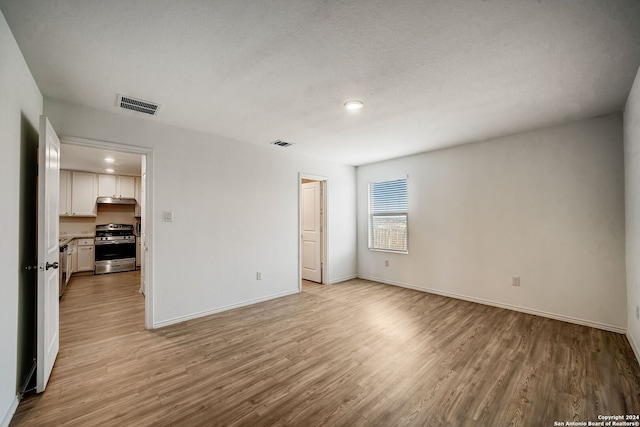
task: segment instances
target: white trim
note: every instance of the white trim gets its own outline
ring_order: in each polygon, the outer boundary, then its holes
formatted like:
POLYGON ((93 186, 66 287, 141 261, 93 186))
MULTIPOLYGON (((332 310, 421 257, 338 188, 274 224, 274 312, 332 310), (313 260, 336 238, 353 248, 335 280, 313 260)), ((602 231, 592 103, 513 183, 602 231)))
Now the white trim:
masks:
POLYGON ((634 339, 631 333, 627 329, 626 336, 636 357, 636 361, 640 364, 640 349, 634 339))
POLYGON ((329 273, 328 250, 329 239, 328 238, 328 191, 328 177, 304 173, 300 172, 298 178, 298 187, 299 191, 298 200, 298 262, 298 286, 299 292, 302 292, 302 180, 304 179, 321 182, 322 194, 322 204, 324 211, 324 215, 322 215, 322 227, 323 231, 322 236, 322 284, 328 284, 329 273))
POLYGON ((548 318, 609 331, 624 334, 627 332, 625 328, 598 322, 537 310, 498 302, 439 290, 435 289, 422 287, 410 284, 383 279, 370 276, 359 275, 358 277, 364 279, 382 283, 416 290, 430 293, 453 298, 511 310, 524 313, 548 318))
POLYGON ((90 139, 68 136, 64 136, 59 139, 62 143, 100 149, 106 149, 123 152, 144 155, 146 160, 146 184, 145 193, 146 197, 145 204, 145 214, 146 212, 145 225, 146 242, 148 249, 148 264, 143 265, 145 269, 144 274, 146 282, 145 297, 145 327, 148 329, 153 329, 154 322, 153 285, 153 228, 154 221, 153 216, 153 170, 153 149, 145 147, 118 143, 114 142, 90 139))
POLYGON ((60 139, 62 143, 101 149, 111 149, 117 151, 138 154, 146 154, 152 151, 152 149, 146 147, 130 145, 109 141, 91 139, 69 136, 62 136, 60 139))
POLYGON ((13 417, 18 406, 19 402, 18 396, 15 396, 13 401, 9 407, 7 411, 2 420, 1 427, 8 427, 13 417))
POLYGON ((153 325, 153 329, 161 328, 186 321, 210 315, 229 310, 237 308, 255 304, 266 301, 292 295, 299 293, 300 292, 296 289, 266 296, 254 299, 232 304, 208 310, 198 312, 158 322, 153 325))
POLYGON ((350 280, 359 278, 357 274, 353 274, 351 275, 345 276, 327 281, 327 284, 335 284, 350 280))

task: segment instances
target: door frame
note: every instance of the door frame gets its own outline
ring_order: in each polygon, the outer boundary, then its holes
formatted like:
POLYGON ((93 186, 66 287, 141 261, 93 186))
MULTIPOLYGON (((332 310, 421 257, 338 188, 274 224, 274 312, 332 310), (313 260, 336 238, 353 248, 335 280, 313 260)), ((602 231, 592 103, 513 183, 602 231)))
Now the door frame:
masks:
POLYGON ((329 265, 327 257, 328 251, 327 225, 328 211, 327 198, 328 190, 328 177, 304 173, 299 173, 298 181, 299 199, 299 210, 298 215, 299 219, 298 230, 298 290, 302 293, 302 232, 303 220, 302 216, 303 212, 303 192, 302 181, 305 180, 319 181, 321 185, 321 205, 324 211, 322 216, 321 223, 322 230, 321 235, 321 255, 322 271, 321 275, 322 279, 322 284, 328 284, 328 277, 329 265))
POLYGON ((65 144, 82 146, 90 148, 105 149, 120 152, 136 154, 144 156, 146 163, 145 197, 144 206, 145 218, 143 218, 146 238, 145 242, 145 247, 148 252, 147 262, 143 263, 141 268, 145 270, 141 273, 145 276, 146 289, 144 289, 145 305, 145 325, 146 329, 150 330, 154 328, 153 279, 153 233, 154 224, 152 212, 153 212, 153 158, 153 149, 145 147, 98 140, 88 139, 69 136, 62 136, 59 141, 65 144))

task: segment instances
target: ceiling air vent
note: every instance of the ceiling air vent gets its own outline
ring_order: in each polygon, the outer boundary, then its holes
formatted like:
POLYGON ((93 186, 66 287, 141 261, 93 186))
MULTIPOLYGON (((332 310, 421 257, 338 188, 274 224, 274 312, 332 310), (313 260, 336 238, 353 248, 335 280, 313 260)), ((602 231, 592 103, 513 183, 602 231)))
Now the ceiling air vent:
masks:
POLYGON ((282 147, 289 147, 295 144, 288 142, 286 142, 281 140, 277 140, 270 143, 273 145, 274 145, 282 147))
POLYGON ((150 115, 156 115, 160 105, 149 101, 145 101, 134 98, 127 96, 122 95, 118 95, 117 102, 117 106, 121 108, 139 112, 150 115))

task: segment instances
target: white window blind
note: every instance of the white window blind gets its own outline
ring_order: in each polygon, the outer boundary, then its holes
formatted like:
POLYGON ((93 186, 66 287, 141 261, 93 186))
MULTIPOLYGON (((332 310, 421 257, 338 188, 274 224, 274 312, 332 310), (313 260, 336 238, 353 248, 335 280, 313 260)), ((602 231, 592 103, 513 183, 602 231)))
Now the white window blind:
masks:
POLYGON ((408 202, 407 179, 400 179, 392 181, 378 182, 369 184, 369 249, 401 252, 406 253, 408 249, 408 202))

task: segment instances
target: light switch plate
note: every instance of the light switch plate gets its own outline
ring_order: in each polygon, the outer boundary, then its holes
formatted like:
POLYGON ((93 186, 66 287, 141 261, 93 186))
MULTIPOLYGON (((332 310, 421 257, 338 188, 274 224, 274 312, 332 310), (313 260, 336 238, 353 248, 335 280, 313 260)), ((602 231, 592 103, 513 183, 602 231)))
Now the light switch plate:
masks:
POLYGON ((165 211, 164 214, 164 221, 167 222, 172 222, 173 220, 173 213, 170 211, 165 211))

